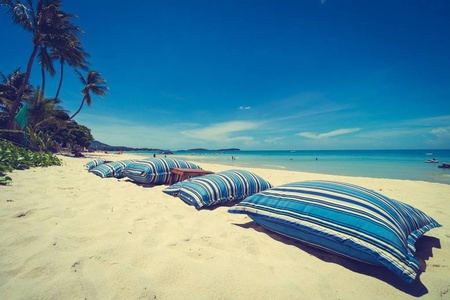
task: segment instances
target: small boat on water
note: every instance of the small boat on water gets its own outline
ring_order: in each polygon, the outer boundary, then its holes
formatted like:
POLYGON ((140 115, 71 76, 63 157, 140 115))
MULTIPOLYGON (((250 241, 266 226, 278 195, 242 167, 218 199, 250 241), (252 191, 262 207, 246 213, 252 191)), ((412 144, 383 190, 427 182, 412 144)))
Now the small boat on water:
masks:
POLYGON ((439 161, 435 158, 427 160, 426 159, 425 163, 439 163, 439 161))
POLYGON ((443 163, 443 164, 438 166, 438 168, 450 168, 450 164, 443 163))
POLYGON ((431 153, 426 153, 426 155, 431 156, 433 154, 431 153))

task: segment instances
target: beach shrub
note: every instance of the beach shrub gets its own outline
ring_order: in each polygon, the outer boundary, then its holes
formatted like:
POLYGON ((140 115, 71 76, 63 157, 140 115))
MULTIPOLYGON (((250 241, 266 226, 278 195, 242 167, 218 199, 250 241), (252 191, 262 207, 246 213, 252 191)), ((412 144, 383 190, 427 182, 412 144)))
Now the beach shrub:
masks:
POLYGON ((45 167, 55 165, 61 165, 60 161, 55 155, 36 152, 31 151, 15 145, 7 140, 0 139, 0 173, 10 172, 15 169, 20 170, 27 169, 31 167, 45 167))
POLYGON ((3 139, 15 142, 16 143, 22 145, 24 144, 24 131, 18 130, 12 130, 0 129, 0 139, 3 139))
POLYGON ((371 190, 358 186, 340 182, 322 181, 309 181, 292 183, 279 186, 248 197, 228 211, 232 213, 246 214, 263 227, 321 249, 350 258, 376 265, 385 266, 408 283, 414 282, 420 266, 418 261, 414 257, 416 240, 426 232, 441 225, 421 211, 402 202, 388 198, 371 190))
POLYGON ((0 184, 2 185, 6 185, 11 184, 12 180, 11 178, 2 174, 0 174, 0 184))
POLYGON ((31 147, 35 149, 39 149, 44 152, 48 153, 52 151, 53 143, 53 142, 50 135, 42 131, 35 132, 29 127, 28 126, 29 137, 29 141, 30 147, 31 147))

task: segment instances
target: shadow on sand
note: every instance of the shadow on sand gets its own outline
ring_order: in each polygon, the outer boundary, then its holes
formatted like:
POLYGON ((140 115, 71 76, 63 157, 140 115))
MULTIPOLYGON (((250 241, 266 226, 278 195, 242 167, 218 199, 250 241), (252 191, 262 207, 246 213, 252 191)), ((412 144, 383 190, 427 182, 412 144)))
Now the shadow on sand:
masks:
POLYGON ((420 269, 415 281, 410 284, 407 283, 388 269, 384 267, 363 263, 358 261, 335 255, 299 242, 293 239, 281 235, 264 228, 254 221, 243 224, 233 224, 246 229, 253 229, 259 232, 265 233, 274 239, 285 244, 292 245, 326 262, 338 264, 354 272, 376 278, 387 283, 401 291, 409 295, 416 297, 420 297, 428 293, 427 289, 420 280, 420 274, 425 271, 426 267, 425 261, 433 256, 432 250, 435 248, 440 249, 441 247, 439 239, 427 236, 423 236, 415 243, 416 251, 415 258, 420 262, 420 269))
POLYGON ((152 188, 156 186, 160 186, 161 185, 154 184, 140 183, 130 179, 123 177, 122 178, 118 178, 118 180, 125 182, 129 182, 134 184, 138 186, 140 186, 144 188, 152 188))

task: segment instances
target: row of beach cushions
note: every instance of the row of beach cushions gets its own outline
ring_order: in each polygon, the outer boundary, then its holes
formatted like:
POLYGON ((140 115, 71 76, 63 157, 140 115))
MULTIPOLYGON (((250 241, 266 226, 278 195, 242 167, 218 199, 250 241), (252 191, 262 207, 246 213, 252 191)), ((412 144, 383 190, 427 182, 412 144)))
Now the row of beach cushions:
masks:
MULTIPOLYGON (((145 158, 147 159, 133 160, 126 160, 104 163, 106 160, 99 159, 89 162, 86 166, 89 171, 103 178, 112 177, 121 178, 126 176, 135 181, 140 183, 151 184, 166 184, 170 182, 170 175, 171 177, 170 168, 177 168, 201 169, 198 165, 182 160, 170 158, 145 158)), ((181 175, 175 174, 174 178, 175 182, 181 180, 181 175)))
MULTIPOLYGON (((322 181, 313 181, 297 182, 274 187, 268 182, 252 172, 241 170, 231 170, 204 176, 192 178, 167 187, 163 192, 179 198, 198 209, 227 202, 241 201, 227 211, 231 213, 245 214, 262 226, 270 230, 326 251, 371 264, 385 266, 408 283, 413 283, 419 270, 419 263, 414 257, 416 240, 426 232, 441 225, 421 211, 402 202, 388 198, 374 191, 358 186, 340 182, 322 181)), ((177 164, 194 168, 200 168, 193 164, 165 158, 158 162, 153 159, 143 161, 135 161, 128 165, 135 176, 142 169, 144 174, 140 174, 137 179, 148 178, 149 168, 144 170, 143 165, 152 166, 153 170, 163 170, 165 165, 177 164)), ((127 169, 118 173, 127 175, 127 169)), ((167 173, 157 178, 167 178, 167 173)))

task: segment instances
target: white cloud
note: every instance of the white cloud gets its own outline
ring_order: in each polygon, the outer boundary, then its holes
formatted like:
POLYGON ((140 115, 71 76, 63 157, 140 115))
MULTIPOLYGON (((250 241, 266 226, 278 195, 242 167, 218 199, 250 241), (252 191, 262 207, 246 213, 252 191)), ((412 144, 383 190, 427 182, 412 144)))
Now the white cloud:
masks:
POLYGON ((426 118, 408 120, 404 121, 405 125, 409 125, 410 126, 411 124, 419 126, 433 126, 446 125, 450 124, 450 115, 445 115, 441 116, 426 118))
POLYGON ((339 135, 352 133, 360 130, 360 128, 352 128, 348 129, 341 129, 333 131, 326 133, 318 134, 309 132, 305 132, 299 133, 297 135, 312 139, 322 139, 331 137, 339 135))
POLYGON ((441 128, 434 129, 429 132, 434 135, 438 138, 450 138, 450 127, 439 127, 441 128))
POLYGON ((80 115, 77 121, 91 129, 95 139, 104 143, 115 146, 143 147, 165 149, 176 149, 189 143, 189 139, 179 133, 180 128, 186 128, 187 124, 180 125, 176 124, 160 126, 149 125, 127 119, 110 116, 98 116, 87 114, 80 115))
POLYGON ((272 143, 276 144, 277 142, 278 141, 284 139, 284 137, 275 137, 273 138, 268 138, 264 140, 264 142, 271 143, 272 143))
POLYGON ((240 142, 249 143, 254 141, 253 137, 242 136, 240 137, 230 138, 226 140, 229 142, 240 142))
POLYGON ((238 109, 243 110, 248 110, 252 108, 249 106, 240 106, 240 108, 238 109))
POLYGON ((254 129, 259 127, 260 123, 256 122, 240 121, 231 121, 228 122, 213 124, 207 127, 200 129, 196 129, 180 131, 182 132, 180 133, 191 138, 201 139, 206 141, 227 142, 241 140, 248 141, 253 138, 244 136, 238 137, 231 137, 232 133, 254 129))
POLYGON ((358 134, 358 138, 370 140, 379 139, 395 139, 415 137, 426 134, 426 131, 422 128, 398 128, 392 127, 390 128, 385 128, 374 130, 365 130, 364 134, 358 134))

